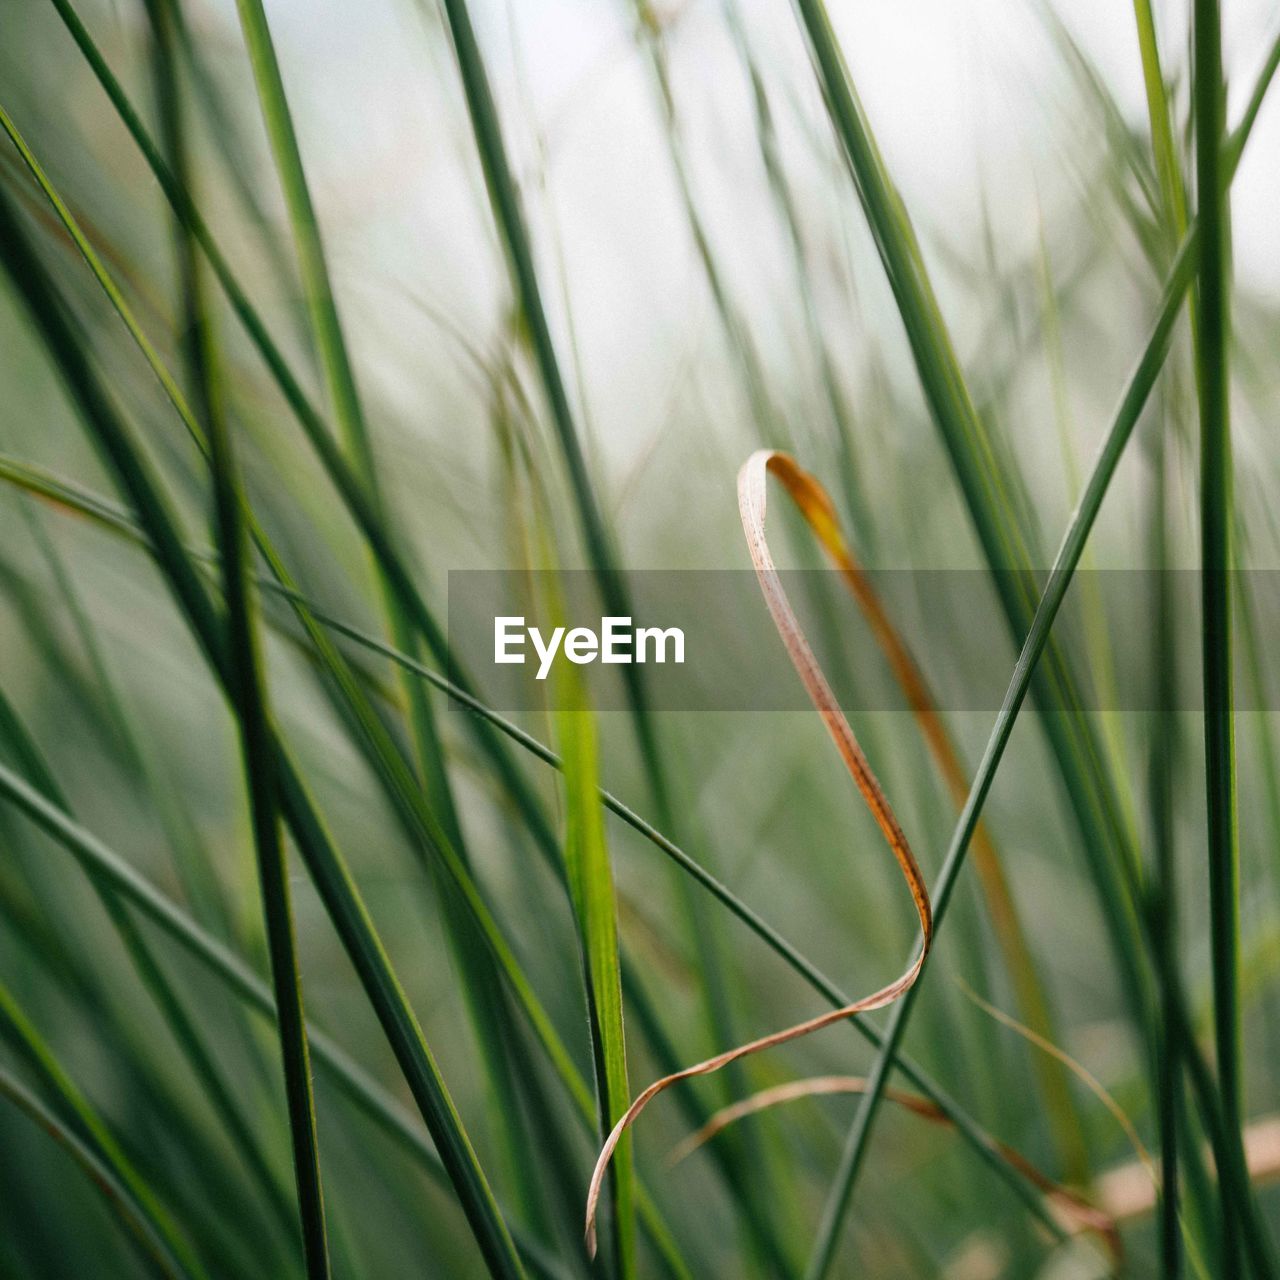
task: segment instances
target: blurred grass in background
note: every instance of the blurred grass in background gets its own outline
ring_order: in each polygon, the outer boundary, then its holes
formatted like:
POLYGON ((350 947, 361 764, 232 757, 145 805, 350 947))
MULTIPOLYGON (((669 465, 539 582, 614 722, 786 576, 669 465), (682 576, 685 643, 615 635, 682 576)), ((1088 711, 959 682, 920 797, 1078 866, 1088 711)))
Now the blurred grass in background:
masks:
MULTIPOLYGON (((0 645, 0 1096, 0 1270, 12 1275, 204 1275, 1035 1276, 1273 1274, 1280 826, 1275 717, 1233 713, 1231 684, 1265 690, 1273 647, 1223 570, 1275 565, 1275 390, 1274 112, 1262 105, 1280 50, 1266 7, 1048 7, 787 5, 328 4, 9 0, 0 43, 0 352, 0 645), (656 1103, 614 1160, 596 1262, 581 1240, 586 1183, 601 1139, 649 1080, 879 986, 910 951, 911 912, 896 875, 811 714, 653 711, 641 669, 628 668, 627 710, 594 714, 580 692, 518 727, 492 719, 446 641, 445 574, 460 567, 590 568, 605 612, 627 612, 626 568, 746 567, 733 476, 759 446, 787 448, 834 494, 858 560, 877 568, 993 568, 1011 651, 1030 638, 1004 714, 868 712, 853 721, 947 915, 922 984, 888 1014, 750 1059, 656 1103), (1082 600, 1083 644, 1045 644, 1075 566, 1205 569, 1202 613, 1190 631, 1162 597, 1150 616, 1150 667, 1170 675, 1165 705, 1152 713, 1083 711, 1081 681, 1104 694, 1113 669, 1100 601, 1082 600), (813 1097, 739 1121, 673 1169, 662 1156, 723 1106, 793 1080, 868 1076, 862 1097, 813 1097), (1206 715, 1175 706, 1172 675, 1202 633, 1206 715), (1117 1221, 1124 1254, 1106 1244, 1051 1182, 1117 1221), (1116 1107, 1160 1166, 1159 1196, 1116 1107), (1028 1025, 1019 1037, 980 1001, 1028 1025)), ((835 589, 817 603, 829 650, 868 618, 835 589)), ((804 528, 779 512, 787 560, 818 564, 804 528)), ((764 608, 740 621, 743 648, 779 645, 764 608)))

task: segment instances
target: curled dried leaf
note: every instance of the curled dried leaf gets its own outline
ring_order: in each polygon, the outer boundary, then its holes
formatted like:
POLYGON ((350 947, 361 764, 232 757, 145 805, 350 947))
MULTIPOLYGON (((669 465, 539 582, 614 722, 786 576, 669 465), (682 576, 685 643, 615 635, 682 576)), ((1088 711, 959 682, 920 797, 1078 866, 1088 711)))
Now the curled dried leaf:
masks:
POLYGON ((862 999, 726 1051, 654 1082, 637 1096, 604 1143, 591 1178, 586 1205, 586 1242, 589 1255, 596 1253, 595 1220, 604 1175, 620 1138, 656 1096, 681 1081, 715 1072, 738 1059, 799 1039, 857 1014, 874 1011, 895 1002, 914 984, 929 952, 933 932, 932 909, 924 878, 898 821, 824 675, 786 595, 767 543, 765 528, 767 479, 770 472, 777 477, 828 554, 847 553, 833 504, 821 484, 784 453, 764 450, 754 453, 742 467, 738 479, 739 508, 748 547, 769 612, 790 659, 860 793, 882 833, 907 883, 920 923, 920 942, 913 960, 896 979, 862 999))

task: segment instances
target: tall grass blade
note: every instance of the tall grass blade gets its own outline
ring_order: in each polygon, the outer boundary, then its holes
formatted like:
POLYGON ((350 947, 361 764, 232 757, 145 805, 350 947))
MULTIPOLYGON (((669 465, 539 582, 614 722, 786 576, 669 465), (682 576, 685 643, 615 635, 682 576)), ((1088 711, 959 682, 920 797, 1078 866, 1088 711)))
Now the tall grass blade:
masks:
MULTIPOLYGON (((1174 682, 1177 658, 1171 601, 1166 574, 1159 574, 1151 654, 1159 682, 1149 770, 1150 819, 1155 854, 1150 901, 1161 1002, 1156 1083, 1160 1155, 1159 1207, 1162 1275, 1171 1279, 1182 1274, 1179 1171, 1179 1114, 1183 1078, 1178 1037, 1169 1030, 1177 1018, 1172 1006, 1172 974, 1177 971, 1177 895, 1174 834, 1174 769, 1178 740, 1174 682)), ((1161 209, 1170 253, 1187 232, 1186 194, 1173 134, 1172 119, 1151 0, 1133 0, 1152 143, 1162 200, 1161 209)), ((1153 563, 1160 566, 1171 563, 1168 544, 1169 431, 1175 424, 1169 407, 1179 391, 1175 386, 1166 397, 1151 460, 1154 476, 1150 521, 1153 563)), ((1198 350, 1198 321, 1194 305, 1191 310, 1193 350, 1198 350)))
MULTIPOLYGON (((602 1139, 626 1111, 629 1100, 614 888, 598 791, 598 754, 595 720, 579 680, 577 704, 570 702, 557 718, 563 754, 566 801, 565 863, 583 951, 588 986, 597 1087, 601 1097, 601 1135, 602 1139)), ((636 1261, 633 1224, 631 1151, 625 1148, 619 1152, 612 1171, 616 1266, 621 1276, 635 1276, 636 1261)))
POLYGON ((1217 1071, 1228 1168, 1220 1170, 1222 1233, 1219 1267, 1224 1280, 1235 1280, 1242 1267, 1240 1197, 1249 1191, 1242 1136, 1243 1117, 1239 981, 1239 868, 1233 711, 1231 542, 1233 518, 1229 400, 1230 292, 1229 199, 1223 164, 1226 88, 1223 80, 1219 7, 1214 0, 1196 0, 1193 11, 1194 110, 1197 207, 1201 238, 1196 309, 1199 342, 1197 356, 1200 421, 1200 526, 1208 866, 1217 1071))

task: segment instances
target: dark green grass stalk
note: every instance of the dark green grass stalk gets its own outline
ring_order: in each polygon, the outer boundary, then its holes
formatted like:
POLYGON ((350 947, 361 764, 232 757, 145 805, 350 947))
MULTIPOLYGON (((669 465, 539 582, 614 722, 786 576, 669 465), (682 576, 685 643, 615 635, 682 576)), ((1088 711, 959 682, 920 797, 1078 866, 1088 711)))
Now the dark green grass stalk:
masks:
MULTIPOLYGON (((288 861, 280 821, 264 668, 259 645, 239 474, 225 405, 212 316, 206 303, 203 265, 188 229, 175 219, 175 236, 184 325, 182 341, 189 381, 208 444, 213 487, 214 524, 222 571, 230 694, 238 726, 260 886, 270 972, 273 984, 304 1259, 311 1280, 325 1280, 330 1271, 313 1088, 306 1033, 301 974, 290 893, 288 861)), ((147 0, 154 37, 153 68, 169 165, 180 183, 192 191, 181 88, 177 82, 176 34, 171 0, 147 0)))
POLYGON ((1234 1280, 1241 1272, 1240 1182, 1249 1179, 1241 1134, 1243 1122, 1239 974, 1239 856, 1236 806, 1231 616, 1231 554, 1232 494, 1229 392, 1230 295, 1229 204, 1222 154, 1225 131, 1225 100, 1218 5, 1212 0, 1196 0, 1193 12, 1194 111, 1198 205, 1201 239, 1196 313, 1199 327, 1200 499, 1202 622, 1208 858, 1216 1056, 1223 1128, 1231 1174, 1220 1170, 1222 1249, 1219 1264, 1223 1280, 1234 1280))
POLYGON ((277 808, 275 776, 262 667, 253 615, 239 487, 229 429, 212 393, 206 402, 215 491, 216 521, 223 568, 233 686, 258 860, 268 951, 274 984, 305 1259, 309 1276, 327 1277, 329 1268, 314 1102, 303 1008, 302 985, 290 897, 287 860, 277 808))
MULTIPOLYGON (((443 1080, 391 966, 346 864, 330 839, 283 744, 273 734, 272 748, 284 813, 309 870, 434 1138, 485 1259, 496 1276, 518 1276, 524 1274, 515 1249, 443 1080)), ((186 556, 168 506, 102 388, 42 264, 34 254, 6 194, 0 193, 0 239, 5 265, 86 424, 125 493, 130 496, 156 549, 157 561, 206 658, 226 692, 231 686, 225 643, 213 606, 186 556)))
MULTIPOLYGON (((1153 721, 1149 764, 1148 791, 1154 862, 1150 883, 1149 908, 1161 1002, 1156 1077, 1156 1110, 1160 1147, 1159 1233, 1162 1275, 1172 1280, 1182 1274, 1179 1169, 1179 1116, 1183 1077, 1171 978, 1178 971, 1174 782, 1178 748, 1176 705, 1177 648, 1167 569, 1170 564, 1168 490, 1173 405, 1179 392, 1176 386, 1164 397, 1165 411, 1158 416, 1152 454, 1151 563, 1157 576, 1152 662, 1157 681, 1157 707, 1153 721)), ((1187 225, 1186 199, 1177 152, 1151 0, 1133 0, 1153 151, 1160 187, 1162 220, 1171 253, 1185 234, 1187 225)), ((1193 348, 1198 348, 1195 306, 1191 307, 1193 348)))
MULTIPOLYGON (((211 343, 205 333, 206 318, 200 317, 194 339, 213 474, 217 540, 221 554, 228 639, 230 686, 238 720, 260 881, 268 952, 274 988, 304 1253, 308 1275, 317 1278, 330 1274, 314 1100, 303 1006, 302 983, 292 911, 287 857, 277 806, 276 777, 263 668, 254 618, 240 488, 229 426, 220 402, 211 343)), ((195 276, 200 268, 193 258, 189 266, 195 276)))

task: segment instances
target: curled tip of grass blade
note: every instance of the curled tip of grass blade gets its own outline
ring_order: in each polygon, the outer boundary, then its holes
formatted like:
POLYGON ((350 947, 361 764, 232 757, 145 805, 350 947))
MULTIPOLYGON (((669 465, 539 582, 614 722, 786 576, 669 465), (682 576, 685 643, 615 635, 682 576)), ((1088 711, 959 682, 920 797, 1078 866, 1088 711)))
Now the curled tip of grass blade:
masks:
MULTIPOLYGON (((755 1094, 715 1113, 705 1125, 673 1148, 666 1159, 669 1166, 679 1163, 736 1121, 786 1103, 810 1098, 843 1094, 862 1096, 869 1091, 872 1082, 861 1076, 829 1075, 786 1082, 755 1094)), ((1012 1146, 991 1137, 992 1150, 1052 1203, 1070 1229, 1096 1234, 1108 1248, 1118 1268, 1124 1258, 1123 1246, 1114 1216, 1067 1187, 1051 1179, 1012 1146)), ((883 1099, 929 1122, 948 1128, 953 1126, 952 1120, 936 1103, 919 1094, 887 1086, 883 1091, 883 1099)))
MULTIPOLYGON (((958 811, 962 810, 970 788, 966 770, 925 678, 908 645, 890 617, 871 580, 845 539, 825 494, 806 478, 802 486, 823 508, 820 537, 822 547, 858 605, 918 725, 926 745, 958 811)), ((1043 1034, 1052 1034, 1048 1000, 1037 975, 1035 963, 999 855, 985 825, 979 824, 973 835, 973 854, 987 912, 1025 1017, 1043 1034)), ((1041 1075, 1041 1085, 1060 1137, 1078 1130, 1064 1078, 1051 1069, 1041 1075)), ((1073 1145, 1069 1140, 1062 1144, 1070 1161, 1073 1145)))
POLYGON ((638 1096, 612 1130, 601 1151, 589 1187, 586 1210, 586 1246, 591 1257, 595 1252, 595 1217, 603 1178, 620 1138, 654 1097, 676 1083, 714 1072, 749 1055, 788 1043, 858 1014, 883 1008, 899 999, 915 983, 929 952, 933 929, 931 904, 925 881, 903 831, 823 673, 788 600, 769 549, 765 532, 767 475, 771 472, 777 476, 824 547, 829 549, 842 544, 835 508, 822 486, 784 453, 764 449, 753 454, 740 471, 738 481, 740 515, 759 582, 772 618, 795 669, 901 869, 918 913, 921 936, 914 959, 896 979, 868 996, 782 1030, 738 1046, 652 1083, 638 1096))

